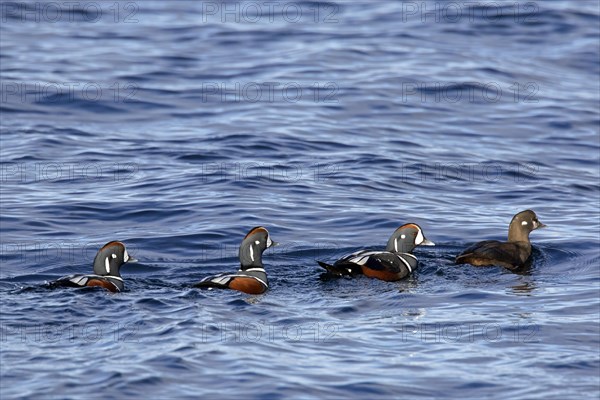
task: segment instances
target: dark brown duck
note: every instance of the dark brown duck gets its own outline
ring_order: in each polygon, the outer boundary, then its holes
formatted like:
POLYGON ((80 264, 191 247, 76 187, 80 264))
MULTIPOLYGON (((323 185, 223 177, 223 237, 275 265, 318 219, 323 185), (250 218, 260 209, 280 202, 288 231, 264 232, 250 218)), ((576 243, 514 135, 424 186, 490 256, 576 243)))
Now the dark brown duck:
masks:
POLYGON ((529 238, 529 234, 534 230, 547 226, 539 221, 534 211, 530 210, 525 210, 515 215, 512 220, 509 226, 508 241, 502 242, 494 240, 490 240, 479 242, 471 246, 462 252, 455 260, 456 264, 471 264, 475 266, 501 266, 511 270, 515 270, 526 265, 530 259, 532 247, 529 238))

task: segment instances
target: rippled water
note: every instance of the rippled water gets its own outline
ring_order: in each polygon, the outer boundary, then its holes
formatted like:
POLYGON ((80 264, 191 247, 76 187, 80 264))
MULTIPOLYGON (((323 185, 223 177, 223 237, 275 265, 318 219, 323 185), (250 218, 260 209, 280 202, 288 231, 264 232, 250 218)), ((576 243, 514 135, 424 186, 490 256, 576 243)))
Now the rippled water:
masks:
POLYGON ((2 398, 234 398, 400 398, 597 398, 600 392, 599 155, 599 10, 597 1, 493 2, 297 2, 263 7, 251 2, 81 2, 70 10, 64 3, 1 2, 1 83, 2 227, 0 393, 2 398), (383 247, 394 228, 411 221, 419 223, 437 247, 417 248, 420 270, 404 281, 389 283, 363 278, 321 282, 316 259, 330 260, 355 249, 383 247), (513 213, 532 207, 549 229, 533 232, 534 264, 526 273, 453 265, 454 256, 475 240, 504 238, 513 213), (244 234, 254 225, 264 225, 282 245, 264 253, 272 289, 260 296, 190 288, 204 275, 237 269, 237 248, 244 234), (128 291, 116 295, 97 290, 47 290, 43 283, 67 274, 91 272, 92 257, 103 243, 122 239, 141 262, 122 268, 128 291))

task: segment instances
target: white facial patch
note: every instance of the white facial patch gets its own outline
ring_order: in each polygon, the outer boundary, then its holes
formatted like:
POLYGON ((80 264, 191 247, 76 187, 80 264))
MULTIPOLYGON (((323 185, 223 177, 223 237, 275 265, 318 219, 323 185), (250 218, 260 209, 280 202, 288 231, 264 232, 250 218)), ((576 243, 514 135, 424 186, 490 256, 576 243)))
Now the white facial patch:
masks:
POLYGON ((267 248, 271 246, 273 244, 272 239, 271 241, 269 234, 267 237, 267 248))
POLYGON ((256 245, 260 244, 260 242, 261 241, 257 240, 255 242, 256 245))
POLYGON ((107 256, 105 259, 105 269, 107 273, 110 273, 110 266, 109 259, 107 256))
POLYGON ((405 239, 406 237, 405 233, 404 235, 403 233, 401 236, 401 239, 405 239))
POLYGON ((421 244, 424 240, 424 237, 421 230, 419 228, 417 235, 415 239, 415 244, 417 245, 421 244))
POLYGON ((126 249, 124 251, 124 262, 127 262, 130 258, 126 249))
POLYGON ((116 254, 112 254, 111 256, 113 259, 117 258, 116 254))
POLYGON ((526 221, 522 221, 521 225, 523 226, 528 225, 528 222, 526 221))

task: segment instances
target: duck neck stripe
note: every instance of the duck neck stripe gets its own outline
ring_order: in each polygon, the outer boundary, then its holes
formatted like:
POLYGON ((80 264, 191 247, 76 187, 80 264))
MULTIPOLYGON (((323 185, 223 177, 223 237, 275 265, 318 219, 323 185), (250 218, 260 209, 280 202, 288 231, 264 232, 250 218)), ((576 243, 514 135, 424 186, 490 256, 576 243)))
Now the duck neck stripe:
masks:
POLYGON ((257 280, 267 288, 268 288, 268 284, 264 281, 261 279, 254 276, 243 276, 246 277, 253 278, 257 280))
POLYGON ((249 268, 244 270, 240 270, 240 271, 249 272, 255 272, 253 271, 262 272, 266 272, 264 268, 254 267, 253 268, 249 268))
POLYGON ((412 274, 412 269, 410 265, 402 256, 398 255, 398 257, 405 265, 408 269, 410 273, 411 272, 412 274))
POLYGON ((112 276, 90 275, 85 275, 84 277, 88 278, 92 278, 109 279, 113 279, 121 281, 123 281, 124 280, 120 277, 116 276, 112 276))

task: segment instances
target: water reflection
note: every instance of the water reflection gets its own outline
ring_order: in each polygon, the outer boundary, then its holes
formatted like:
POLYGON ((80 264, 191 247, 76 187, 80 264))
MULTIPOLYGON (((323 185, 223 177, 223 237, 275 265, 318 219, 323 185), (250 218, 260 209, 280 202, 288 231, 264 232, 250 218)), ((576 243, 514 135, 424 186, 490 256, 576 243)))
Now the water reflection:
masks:
POLYGON ((528 280, 527 281, 523 281, 515 285, 509 286, 510 291, 515 294, 517 295, 521 295, 530 296, 533 290, 537 289, 537 285, 534 281, 528 280))

